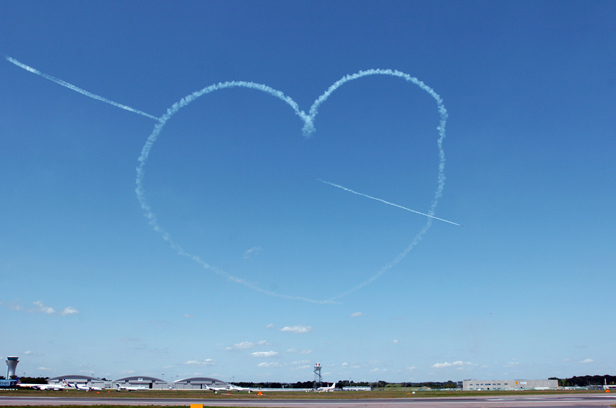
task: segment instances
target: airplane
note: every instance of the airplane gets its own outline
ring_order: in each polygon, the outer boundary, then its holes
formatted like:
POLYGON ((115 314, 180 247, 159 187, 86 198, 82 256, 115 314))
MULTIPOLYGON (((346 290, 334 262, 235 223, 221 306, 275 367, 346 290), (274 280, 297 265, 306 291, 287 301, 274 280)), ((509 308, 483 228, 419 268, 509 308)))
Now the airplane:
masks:
POLYGON ((219 386, 210 386, 206 385, 208 391, 209 390, 216 392, 221 391, 247 391, 250 393, 252 390, 249 388, 241 387, 231 384, 225 384, 227 385, 219 386))
POLYGON ((21 382, 18 376, 16 384, 19 387, 23 388, 27 388, 37 390, 62 390, 65 388, 63 385, 57 384, 37 384, 21 383, 21 382))
POLYGON ((118 391, 118 392, 123 390, 128 391, 132 391, 146 390, 150 389, 144 386, 139 386, 121 385, 117 383, 116 384, 116 391, 118 391))
POLYGON ((243 387, 237 386, 233 384, 230 384, 231 389, 235 391, 248 391, 249 393, 253 390, 252 389, 247 387, 243 387))
POLYGON ((69 383, 65 380, 62 380, 67 388, 72 388, 83 391, 102 391, 102 388, 100 387, 91 386, 83 385, 76 383, 72 383, 74 384, 69 383))
POLYGON ((321 387, 317 388, 316 392, 331 392, 335 391, 336 385, 335 381, 332 386, 325 387, 321 387))

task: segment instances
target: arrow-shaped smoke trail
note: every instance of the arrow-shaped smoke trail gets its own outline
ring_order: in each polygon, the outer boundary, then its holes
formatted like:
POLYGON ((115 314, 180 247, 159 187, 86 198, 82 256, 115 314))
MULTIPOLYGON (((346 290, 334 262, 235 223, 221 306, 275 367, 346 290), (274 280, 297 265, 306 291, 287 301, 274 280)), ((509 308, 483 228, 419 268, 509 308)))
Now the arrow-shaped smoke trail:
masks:
POLYGON ((21 68, 54 82, 60 85, 87 96, 114 106, 155 120, 159 120, 159 118, 149 114, 115 102, 98 95, 89 92, 67 82, 37 70, 14 59, 8 56, 5 56, 6 60, 21 68))
POLYGON ((428 214, 407 208, 391 202, 365 194, 358 192, 337 184, 329 182, 324 180, 318 179, 322 183, 335 187, 354 194, 375 200, 398 208, 428 217, 458 226, 463 226, 457 223, 428 214))

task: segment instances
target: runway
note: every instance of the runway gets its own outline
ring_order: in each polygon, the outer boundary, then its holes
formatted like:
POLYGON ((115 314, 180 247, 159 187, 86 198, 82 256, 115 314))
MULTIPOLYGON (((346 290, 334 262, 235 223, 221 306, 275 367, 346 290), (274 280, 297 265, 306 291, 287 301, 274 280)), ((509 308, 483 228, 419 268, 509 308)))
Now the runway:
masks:
POLYGON ((600 394, 574 396, 560 395, 551 396, 461 397, 433 398, 368 399, 352 400, 331 399, 307 400, 287 399, 283 400, 261 399, 257 400, 235 399, 222 400, 218 399, 208 399, 110 398, 22 397, 0 396, 0 406, 56 405, 93 405, 136 406, 157 405, 190 406, 190 404, 202 404, 206 406, 225 407, 245 407, 298 408, 302 407, 313 408, 375 408, 380 407, 403 408, 514 408, 534 408, 545 407, 556 408, 587 407, 609 407, 616 404, 616 396, 600 394))

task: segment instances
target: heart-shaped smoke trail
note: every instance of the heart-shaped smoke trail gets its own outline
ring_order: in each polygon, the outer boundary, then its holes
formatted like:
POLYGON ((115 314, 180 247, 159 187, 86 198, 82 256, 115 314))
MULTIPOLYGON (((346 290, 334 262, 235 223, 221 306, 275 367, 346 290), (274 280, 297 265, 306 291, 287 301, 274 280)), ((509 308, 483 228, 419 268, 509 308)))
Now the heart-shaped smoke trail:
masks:
POLYGON ((91 93, 62 80, 41 72, 6 55, 5 59, 19 67, 84 95, 120 108, 158 121, 142 149, 137 169, 136 190, 137 197, 152 228, 160 234, 179 255, 186 256, 205 268, 228 279, 262 293, 281 298, 305 301, 315 303, 335 303, 339 299, 371 283, 401 261, 419 242, 432 224, 433 218, 457 225, 461 225, 434 216, 435 210, 444 188, 445 182, 444 168, 445 164, 445 156, 442 144, 445 137, 445 126, 448 115, 441 98, 434 90, 416 78, 397 70, 381 69, 372 69, 345 76, 333 84, 320 96, 315 101, 307 114, 301 110, 296 102, 282 92, 265 85, 246 81, 229 81, 208 86, 185 97, 173 105, 159 118, 155 116, 112 101, 108 99, 91 93), (183 250, 160 225, 146 198, 143 183, 145 168, 151 149, 161 133, 167 121, 183 107, 200 97, 212 92, 228 88, 244 87, 265 92, 287 103, 304 123, 302 132, 305 137, 309 137, 315 132, 314 121, 320 107, 334 91, 347 82, 371 75, 386 75, 400 78, 416 85, 435 99, 440 117, 437 143, 439 152, 438 183, 428 213, 422 213, 387 201, 354 191, 330 182, 320 181, 343 190, 426 216, 427 222, 404 250, 367 280, 327 300, 319 300, 277 293, 263 289, 248 281, 238 278, 207 263, 198 256, 190 254, 183 250))

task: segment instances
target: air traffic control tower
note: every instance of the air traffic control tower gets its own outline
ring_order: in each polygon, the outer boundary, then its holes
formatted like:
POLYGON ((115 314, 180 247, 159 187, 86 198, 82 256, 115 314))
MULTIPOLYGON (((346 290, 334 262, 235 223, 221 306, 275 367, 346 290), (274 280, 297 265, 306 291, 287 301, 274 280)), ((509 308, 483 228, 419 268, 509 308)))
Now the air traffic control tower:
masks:
POLYGON ((10 379, 15 376, 16 371, 16 367, 19 361, 17 356, 8 356, 6 362, 7 366, 7 374, 6 379, 10 379))

